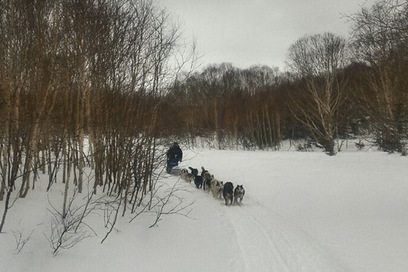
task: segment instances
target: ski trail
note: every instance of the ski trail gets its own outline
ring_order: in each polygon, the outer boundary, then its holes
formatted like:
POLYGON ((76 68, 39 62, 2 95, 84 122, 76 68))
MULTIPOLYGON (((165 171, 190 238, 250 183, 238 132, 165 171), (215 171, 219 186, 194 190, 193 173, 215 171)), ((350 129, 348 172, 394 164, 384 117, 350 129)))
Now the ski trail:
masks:
POLYGON ((231 222, 231 226, 236 237, 240 249, 246 272, 258 271, 285 272, 343 272, 347 271, 339 263, 314 241, 303 232, 288 224, 279 216, 260 204, 246 198, 245 203, 241 206, 224 207, 224 211, 231 222))
POLYGON ((286 256, 279 249, 274 242, 264 230, 263 228, 251 221, 243 220, 239 214, 239 207, 230 207, 227 213, 231 223, 231 227, 234 233, 241 252, 241 257, 244 263, 246 272, 255 271, 268 271, 291 272, 286 256))

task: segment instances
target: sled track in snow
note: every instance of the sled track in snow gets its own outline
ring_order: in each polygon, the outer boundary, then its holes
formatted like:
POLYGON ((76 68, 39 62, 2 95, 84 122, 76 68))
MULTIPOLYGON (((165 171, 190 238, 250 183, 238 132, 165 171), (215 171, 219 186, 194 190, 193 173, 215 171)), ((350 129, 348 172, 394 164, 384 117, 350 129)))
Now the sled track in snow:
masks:
POLYGON ((328 253, 302 231, 288 224, 278 215, 268 209, 261 204, 254 201, 247 197, 244 205, 238 206, 224 207, 225 213, 231 222, 231 228, 234 233, 241 252, 241 258, 245 265, 245 269, 240 271, 250 272, 254 271, 299 272, 343 272, 347 271, 328 253))
POLYGON ((286 257, 273 241, 272 239, 262 226, 252 218, 243 220, 242 215, 242 211, 236 210, 240 207, 232 207, 230 211, 227 211, 231 223, 231 227, 235 235, 238 244, 241 252, 241 257, 246 268, 242 271, 264 271, 272 268, 275 271, 290 272, 288 261, 286 257))

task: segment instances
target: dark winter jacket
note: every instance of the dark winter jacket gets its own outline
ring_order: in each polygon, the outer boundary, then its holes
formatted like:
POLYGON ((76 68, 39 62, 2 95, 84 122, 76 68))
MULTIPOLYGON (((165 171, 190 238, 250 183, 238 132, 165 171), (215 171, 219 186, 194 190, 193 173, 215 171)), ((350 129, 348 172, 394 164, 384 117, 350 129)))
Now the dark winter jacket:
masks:
POLYGON ((174 161, 181 162, 183 154, 181 149, 178 144, 174 144, 167 152, 167 160, 170 161, 174 161))

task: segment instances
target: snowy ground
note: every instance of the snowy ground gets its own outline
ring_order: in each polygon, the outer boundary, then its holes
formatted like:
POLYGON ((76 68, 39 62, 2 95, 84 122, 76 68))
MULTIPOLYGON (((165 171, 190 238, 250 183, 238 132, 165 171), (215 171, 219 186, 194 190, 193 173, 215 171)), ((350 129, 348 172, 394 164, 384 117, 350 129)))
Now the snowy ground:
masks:
MULTIPOLYGON (((99 244, 107 229, 94 227, 97 236, 86 239, 72 249, 63 251, 54 258, 45 236, 50 228, 47 197, 45 192, 46 184, 29 193, 27 200, 18 200, 10 211, 5 230, 0 236, 0 271, 34 271, 49 272, 96 271, 100 272, 123 271, 166 272, 193 271, 225 271, 327 272, 336 271, 408 272, 408 158, 379 152, 342 152, 332 158, 320 152, 307 152, 284 151, 266 152, 199 150, 185 150, 185 158, 180 167, 207 168, 217 179, 245 185, 246 193, 242 206, 225 206, 223 202, 179 179, 175 176, 165 175, 162 182, 172 185, 176 182, 185 203, 195 202, 188 217, 172 215, 162 218, 157 227, 149 228, 154 220, 154 215, 144 214, 130 224, 123 218, 106 242, 99 244), (26 237, 32 232, 31 237, 19 254, 15 251, 16 243, 12 231, 21 233, 26 237)), ((55 188, 50 195, 51 201, 62 194, 55 188)))

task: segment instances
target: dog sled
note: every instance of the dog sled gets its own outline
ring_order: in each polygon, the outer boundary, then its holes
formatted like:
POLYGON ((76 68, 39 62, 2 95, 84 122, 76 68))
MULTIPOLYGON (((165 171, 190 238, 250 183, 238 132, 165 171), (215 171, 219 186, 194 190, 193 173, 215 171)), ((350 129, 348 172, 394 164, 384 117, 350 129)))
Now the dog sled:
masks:
POLYGON ((172 175, 176 175, 180 172, 180 168, 178 166, 178 161, 169 161, 168 163, 167 161, 166 171, 167 173, 172 175))

